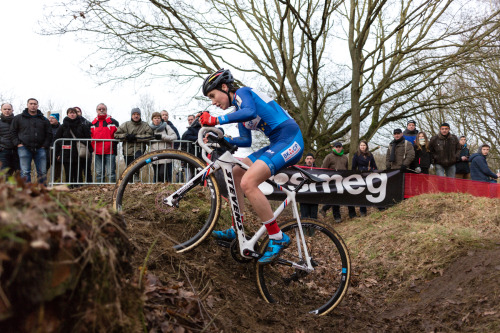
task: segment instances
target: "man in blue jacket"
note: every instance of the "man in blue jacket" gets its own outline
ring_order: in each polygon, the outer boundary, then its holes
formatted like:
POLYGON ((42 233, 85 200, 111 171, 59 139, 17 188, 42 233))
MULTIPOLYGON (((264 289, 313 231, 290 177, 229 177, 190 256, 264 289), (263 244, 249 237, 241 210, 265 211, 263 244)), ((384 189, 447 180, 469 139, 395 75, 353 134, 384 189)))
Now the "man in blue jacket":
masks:
POLYGON ((500 177, 500 173, 494 174, 489 168, 487 163, 486 158, 490 150, 490 146, 484 143, 478 150, 476 154, 471 155, 470 159, 471 163, 470 167, 471 175, 472 180, 488 182, 495 182, 500 177))

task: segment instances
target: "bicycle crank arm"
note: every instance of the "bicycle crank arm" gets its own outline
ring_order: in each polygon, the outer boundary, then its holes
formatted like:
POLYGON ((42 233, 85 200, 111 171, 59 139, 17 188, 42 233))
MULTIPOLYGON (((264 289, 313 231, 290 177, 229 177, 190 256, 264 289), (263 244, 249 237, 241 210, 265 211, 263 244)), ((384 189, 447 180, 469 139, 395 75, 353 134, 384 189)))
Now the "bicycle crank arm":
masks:
POLYGON ((283 265, 289 266, 296 269, 307 272, 311 272, 315 269, 314 268, 310 269, 305 265, 298 264, 294 262, 285 259, 279 258, 274 262, 283 265))

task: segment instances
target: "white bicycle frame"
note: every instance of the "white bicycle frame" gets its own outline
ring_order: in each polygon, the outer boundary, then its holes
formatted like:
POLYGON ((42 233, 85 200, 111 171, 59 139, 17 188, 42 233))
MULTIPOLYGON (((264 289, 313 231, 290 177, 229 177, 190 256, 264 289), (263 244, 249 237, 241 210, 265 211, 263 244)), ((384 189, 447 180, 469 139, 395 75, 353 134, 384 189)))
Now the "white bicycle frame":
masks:
MULTIPOLYGON (((221 139, 222 133, 219 129, 212 127, 202 127, 199 132, 198 137, 198 143, 202 150, 202 157, 209 165, 196 175, 187 183, 168 197, 164 199, 164 203, 171 206, 175 205, 175 198, 177 193, 181 193, 192 186, 201 177, 203 181, 212 173, 222 168, 227 189, 239 245, 241 256, 247 258, 259 258, 260 254, 255 251, 255 246, 259 239, 268 231, 264 225, 249 239, 246 237, 241 217, 240 208, 236 192, 233 174, 233 169, 236 165, 248 171, 248 166, 234 157, 231 153, 227 151, 213 162, 206 156, 213 151, 214 144, 208 145, 202 142, 206 132, 214 132, 218 134, 221 139)), ((284 260, 280 262, 298 269, 305 270, 309 272, 314 270, 307 248, 301 222, 299 216, 296 201, 296 192, 284 188, 268 178, 267 182, 278 188, 286 194, 286 198, 283 202, 273 214, 276 219, 290 203, 292 204, 293 214, 299 227, 295 229, 299 261, 306 264, 300 264, 284 260)))

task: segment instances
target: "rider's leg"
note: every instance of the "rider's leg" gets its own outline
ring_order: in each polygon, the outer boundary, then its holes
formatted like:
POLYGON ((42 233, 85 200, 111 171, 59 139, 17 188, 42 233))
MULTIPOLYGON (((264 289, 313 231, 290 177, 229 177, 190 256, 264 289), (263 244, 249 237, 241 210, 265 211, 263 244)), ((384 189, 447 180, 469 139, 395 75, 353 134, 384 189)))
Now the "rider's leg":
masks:
POLYGON ((271 176, 271 171, 266 163, 258 159, 242 177, 240 186, 258 216, 266 226, 270 238, 278 240, 282 238, 282 233, 274 218, 274 215, 269 201, 258 187, 259 185, 271 176))
MULTIPOLYGON (((233 173, 235 184, 235 189, 236 191, 241 214, 243 214, 245 209, 244 194, 245 194, 241 187, 241 181, 243 177, 246 172, 247 171, 238 166, 233 167, 233 173)), ((252 166, 253 162, 247 157, 242 162, 248 166, 252 166)))

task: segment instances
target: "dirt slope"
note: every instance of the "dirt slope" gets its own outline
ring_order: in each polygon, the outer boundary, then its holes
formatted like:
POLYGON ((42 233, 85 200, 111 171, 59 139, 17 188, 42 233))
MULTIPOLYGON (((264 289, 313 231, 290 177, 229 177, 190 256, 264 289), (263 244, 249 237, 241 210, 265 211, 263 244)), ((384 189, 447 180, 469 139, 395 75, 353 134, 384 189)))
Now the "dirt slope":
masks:
MULTIPOLYGON (((175 280, 190 288, 201 300, 199 305, 205 315, 208 331, 225 332, 264 332, 270 329, 274 332, 331 332, 335 330, 351 332, 456 332, 495 332, 500 330, 500 200, 488 199, 455 194, 418 196, 383 212, 373 211, 368 217, 351 220, 334 226, 349 246, 354 273, 348 294, 342 303, 330 315, 319 317, 298 313, 285 312, 277 306, 266 304, 257 294, 253 264, 239 264, 232 259, 228 251, 209 240, 188 254, 177 254, 172 251, 167 232, 160 224, 145 221, 143 212, 137 211, 125 216, 131 241, 137 248, 132 264, 139 269, 150 250, 146 269, 164 281, 175 280)), ((89 187, 75 192, 82 198, 110 203, 112 188, 89 187)), ((327 217, 325 221, 333 224, 332 217, 327 217)), ((246 220, 250 220, 251 213, 247 211, 246 220)), ((145 207, 146 211, 155 207, 145 207)))

